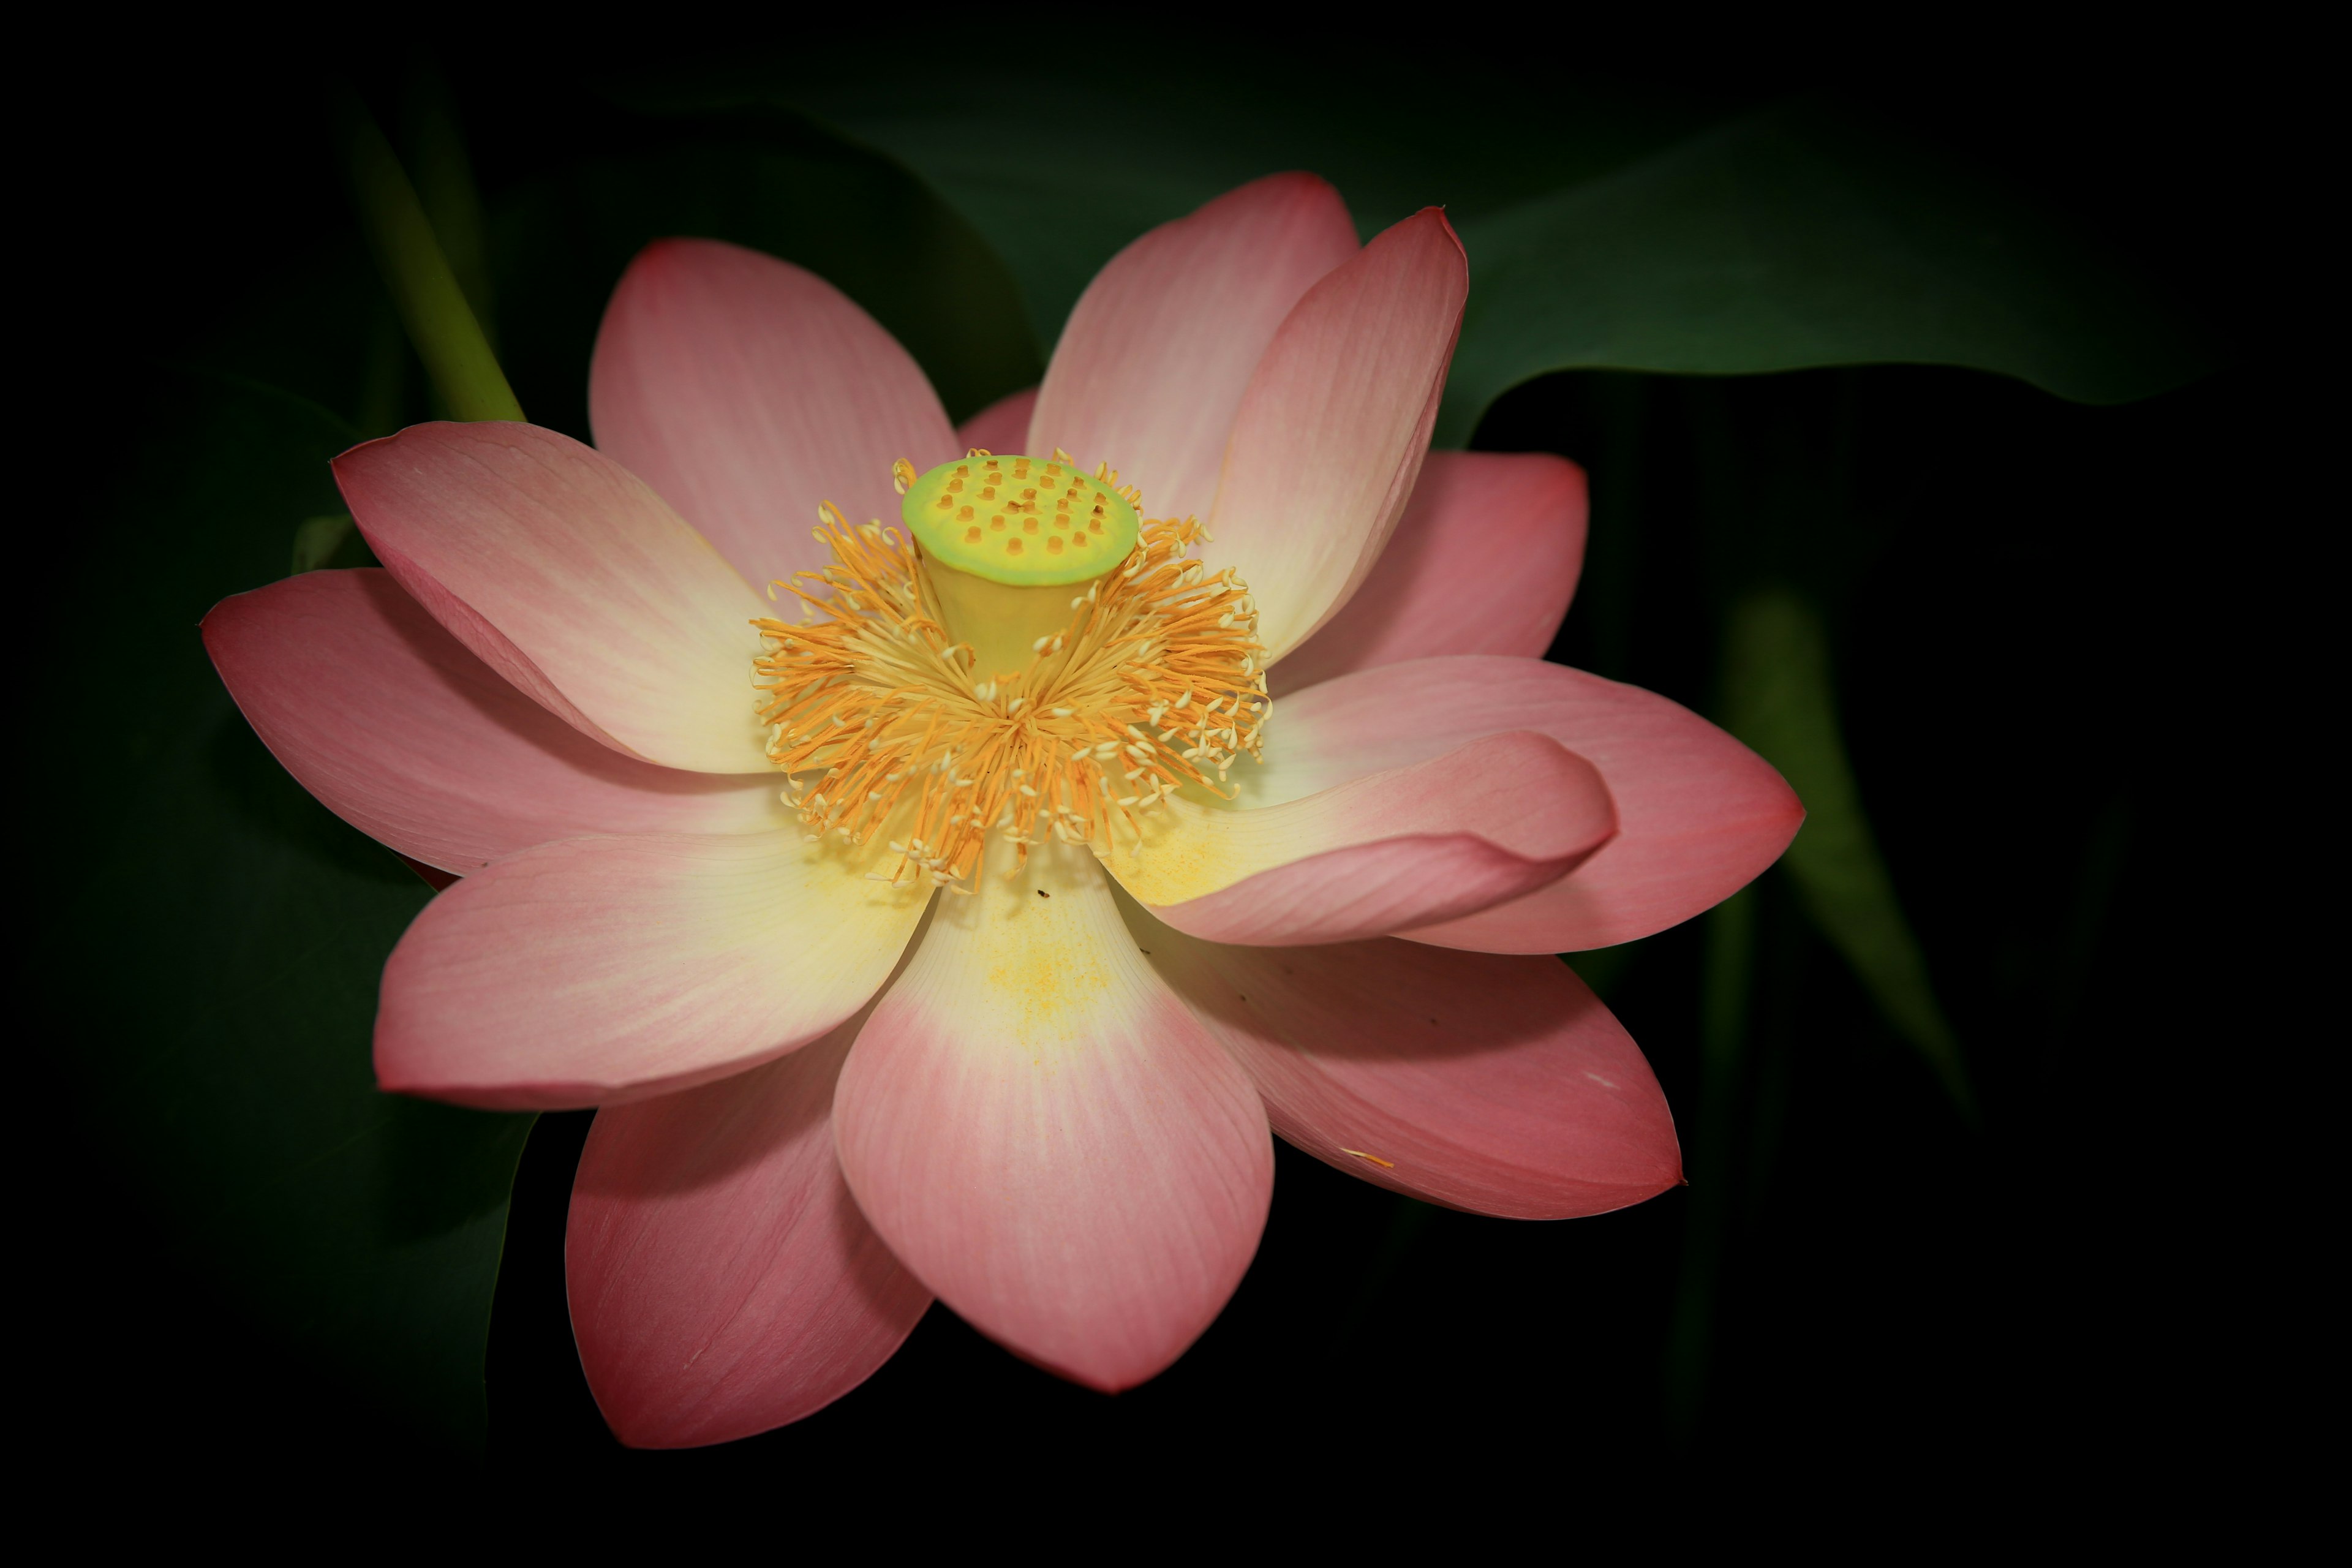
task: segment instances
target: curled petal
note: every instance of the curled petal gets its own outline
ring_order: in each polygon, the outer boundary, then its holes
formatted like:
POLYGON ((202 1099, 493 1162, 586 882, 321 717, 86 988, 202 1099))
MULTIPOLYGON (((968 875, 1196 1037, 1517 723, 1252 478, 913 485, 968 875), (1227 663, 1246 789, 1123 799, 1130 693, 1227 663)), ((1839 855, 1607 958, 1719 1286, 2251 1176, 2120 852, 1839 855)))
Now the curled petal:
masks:
POLYGON ((460 641, 517 687, 590 735, 665 766, 712 773, 756 773, 769 768, 754 712, 751 660, 762 646, 751 622, 769 610, 726 562, 646 486, 611 459, 557 433, 520 423, 425 424, 344 452, 333 468, 360 529, 395 579, 460 641))
POLYGON ((1025 452, 1027 434, 1040 390, 1034 386, 1003 397, 969 418, 957 427, 956 439, 960 449, 975 447, 992 452, 1025 452))
POLYGON ((225 683, 266 744, 303 786, 353 826, 404 855, 446 871, 475 872, 491 859, 552 838, 621 833, 740 833, 775 830, 786 825, 775 773, 723 776, 657 767, 592 741, 517 690, 449 634, 382 570, 310 572, 224 601, 205 617, 202 635, 225 683))
POLYGON ((1444 945, 1505 952, 1554 952, 1624 942, 1678 923, 1727 898, 1777 859, 1802 821, 1802 806, 1775 769, 1719 728, 1656 694, 1538 660, 1457 655, 1347 674, 1285 699, 1265 731, 1264 767, 1234 772, 1244 805, 1267 805, 1301 798, 1350 779, 1438 755, 1486 734, 1524 730, 1548 735, 1599 769, 1617 810, 1618 836, 1570 875, 1510 902, 1399 934, 1444 945))
POLYGON ((1585 547, 1588 504, 1585 475, 1577 466, 1548 454, 1432 451, 1423 468, 1404 515, 1361 586, 1328 623, 1272 668, 1269 688, 1281 696, 1355 669, 1454 653, 1541 657, 1550 646, 1574 594, 1585 547))
POLYGON ((1391 227, 1309 289, 1285 321, 1255 371, 1234 422, 1211 520, 1213 542, 1203 552, 1213 566, 1235 566, 1258 600, 1260 634, 1273 658, 1279 658, 1316 631, 1361 584, 1406 505, 1424 455, 1466 295, 1466 264, 1459 243, 1440 211, 1432 207, 1391 227))
POLYGON ((1104 268, 1075 307, 1042 386, 1025 448, 1041 455, 1058 445, 1089 466, 1107 460, 1141 488, 1152 517, 1206 514, 1237 412, 1262 356, 1302 294, 1359 250, 1355 231, 1338 193, 1313 174, 1286 174, 1256 180, 1138 238, 1104 268))
POLYGON ((1280 805, 1237 810, 1202 806, 1178 796, 1144 816, 1141 840, 1118 838, 1106 860, 1127 889, 1173 927, 1213 941, 1278 945, 1336 942, 1429 923, 1515 898, 1560 878, 1599 849, 1616 830, 1610 792, 1591 765, 1542 735, 1520 732, 1485 736, 1444 757, 1366 775, 1280 805))
POLYGON ((492 1109, 549 1109, 619 1103, 683 1089, 743 1070, 823 1036, 861 1007, 887 978, 923 912, 925 894, 863 879, 864 864, 830 843, 806 844, 798 833, 578 838, 541 846, 497 861, 436 897, 403 937, 385 967, 375 1033, 376 1074, 383 1089, 492 1109))
POLYGON ((564 1268, 574 1335, 590 1387, 612 1430, 628 1446, 666 1449, 729 1441, 803 1418, 860 1384, 898 1351, 932 1300, 863 1220, 834 1156, 830 1111, 835 1081, 863 1016, 788 1057, 699 1089, 597 1112, 573 1182, 564 1268))
POLYGON ((1329 1163, 1388 1188, 1454 1207, 1508 1217, 1560 1218, 1601 1213, 1645 1200, 1682 1180, 1678 1146, 1667 1105, 1646 1060, 1614 1016, 1558 958, 1462 952, 1391 940, 1276 950, 1203 943, 1158 924, 1131 906, 1139 944, 1253 1077, 1278 1134, 1329 1163))
POLYGON ((590 371, 590 415, 598 447, 648 483, 755 585, 827 564, 830 554, 811 538, 819 501, 833 500, 853 522, 898 517, 890 464, 902 458, 925 469, 961 451, 938 398, 917 363, 884 328, 831 284, 797 266, 739 247, 707 239, 665 239, 646 247, 625 271, 605 311, 590 371))
POLYGON ((1066 1377, 1108 1392, 1137 1384, 1166 1367, 1206 1328, 1235 1288, 1256 1247, 1270 1201, 1273 1153, 1263 1110, 1246 1078, 1135 950, 1091 854, 1049 843, 1009 877, 1002 849, 972 897, 944 901, 914 957, 860 1035, 841 1079, 835 1105, 837 1152, 861 1208, 898 1257, 943 1300, 988 1335, 1066 1377))

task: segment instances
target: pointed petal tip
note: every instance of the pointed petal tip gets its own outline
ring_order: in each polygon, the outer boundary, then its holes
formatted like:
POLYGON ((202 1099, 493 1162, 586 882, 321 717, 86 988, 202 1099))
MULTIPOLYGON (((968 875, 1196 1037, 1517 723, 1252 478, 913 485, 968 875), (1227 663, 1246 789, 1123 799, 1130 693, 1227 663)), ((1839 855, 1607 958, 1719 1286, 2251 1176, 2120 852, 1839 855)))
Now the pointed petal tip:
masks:
POLYGON ((713 239, 667 238, 646 246, 625 270, 606 308, 590 363, 589 411, 597 446, 642 479, 755 585, 824 563, 825 552, 812 542, 807 523, 819 499, 834 500, 852 518, 896 516, 889 464, 904 457, 924 468, 955 455, 954 434, 929 383, 906 349, 853 300, 816 273, 759 251, 713 239))
POLYGON ((447 873, 474 874, 492 860, 537 844, 588 834, 764 831, 786 826, 770 776, 683 773, 643 762, 592 740, 515 688, 456 638, 383 569, 309 571, 234 596, 213 608, 203 624, 204 643, 226 688, 263 743, 298 782, 345 821, 409 860, 447 873), (352 719, 352 671, 367 671, 366 722, 352 719))
POLYGON ((836 1152, 862 1211, 908 1268, 966 1321, 1032 1363, 1104 1393, 1134 1386, 1171 1365, 1215 1320, 1254 1257, 1270 1204, 1274 1158, 1263 1105, 1245 1075, 1138 954, 1089 853, 1049 844, 1015 875, 992 865, 977 897, 943 907, 901 978, 884 996, 845 1067, 836 1103, 836 1152))
POLYGON ((1719 728, 1656 694, 1537 659, 1453 654, 1355 671, 1310 686, 1286 700, 1279 742, 1285 755, 1312 759, 1312 767, 1276 766, 1276 747, 1268 745, 1268 775, 1287 770, 1292 781, 1267 802, 1299 798, 1332 780, 1432 756, 1475 735, 1524 729, 1549 736, 1598 768, 1618 809, 1619 835, 1570 875, 1503 905, 1402 934, 1440 945, 1518 954, 1550 954, 1622 943, 1673 926, 1718 903, 1774 863, 1802 821, 1802 805, 1770 764, 1719 728))
POLYGON ((1443 205, 1433 204, 1423 207, 1395 226, 1401 229, 1410 225, 1417 225, 1426 229, 1433 229, 1449 242, 1466 268, 1466 251, 1443 205))
POLYGON ((1682 1173, 1678 1142, 1662 1087, 1620 1019, 1558 958, 1465 952, 1390 939, 1276 952, 1196 942, 1172 930, 1136 925, 1138 943, 1251 1076, 1281 1137, 1327 1163, 1373 1184, 1444 1206, 1498 1217, 1555 1219, 1601 1214, 1640 1203, 1670 1187, 1682 1173))
POLYGON ((1153 507, 1174 516, 1210 514, 1234 418, 1260 360, 1300 297, 1360 251, 1355 227, 1335 190, 1313 174, 1284 174, 1253 181, 1136 238, 1097 273, 1071 313, 1045 375, 1027 442, 1034 449, 1060 446, 1087 463, 1107 459, 1143 488, 1153 507))
POLYGON ((1253 587, 1270 659, 1279 659, 1332 616, 1362 583, 1402 511, 1424 457, 1467 296, 1467 262, 1443 215, 1422 214, 1392 226, 1318 279, 1293 307, 1255 366, 1233 423, 1210 515, 1216 541, 1207 559, 1237 568, 1253 587))

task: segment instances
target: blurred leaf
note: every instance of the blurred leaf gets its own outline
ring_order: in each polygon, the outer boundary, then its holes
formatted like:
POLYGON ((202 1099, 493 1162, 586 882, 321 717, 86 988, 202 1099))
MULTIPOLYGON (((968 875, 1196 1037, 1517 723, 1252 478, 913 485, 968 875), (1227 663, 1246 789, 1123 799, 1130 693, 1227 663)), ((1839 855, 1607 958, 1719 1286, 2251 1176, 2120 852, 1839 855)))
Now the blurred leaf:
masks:
POLYGON ((1466 110, 1457 99, 1355 79, 1302 91, 1287 62, 1250 63, 1187 54, 1155 48, 1155 99, 1149 111, 1114 117, 1037 113, 1025 100, 918 97, 855 68, 784 95, 908 163, 971 221, 1013 268, 1041 343, 1050 343, 1088 279, 1125 242, 1254 176, 1302 166, 1334 179, 1369 235, 1428 203, 1447 206, 1474 269, 1470 303, 1436 435, 1440 445, 1463 445, 1491 402, 1512 385, 1555 369, 1603 368, 1717 374, 1885 362, 1952 363, 2013 375, 2074 400, 2116 403, 2194 380, 2215 363, 2209 341, 2179 310, 2053 216, 1940 153, 1798 103, 1722 122, 1670 100, 1605 97, 1569 86, 1535 102, 1503 94, 1466 110))
POLYGON ((1920 1053, 1955 1102, 1967 1112, 1973 1105, 1958 1040, 1931 988, 1923 951, 1904 915, 1861 802, 1837 722, 1826 637, 1817 614, 1791 593, 1765 589, 1735 605, 1726 632, 1723 720, 1727 728, 1780 770, 1806 806, 1806 822, 1781 861, 1810 913, 1853 969, 1887 1020, 1920 1053))
POLYGON ((1731 1214, 1731 1157, 1748 1053, 1758 941, 1758 889, 1743 889, 1703 916, 1706 943, 1700 994, 1700 1064, 1696 1126, 1686 1155, 1685 1178, 1692 1191, 1685 1210, 1684 1247, 1665 1347, 1665 1411, 1670 1436, 1686 1445, 1698 1428, 1715 1355, 1716 1323, 1731 1214))
POLYGON ((437 70, 421 60, 412 62, 402 95, 400 129, 403 157, 413 176, 423 212, 486 340, 495 351, 497 339, 482 205, 448 83, 437 70))
POLYGON ((1606 1004, 1622 984, 1633 961, 1643 950, 1643 943, 1638 941, 1559 955, 1580 977, 1606 1004))
MULTIPOLYGON (((456 418, 521 421, 525 417, 411 180, 382 132, 356 98, 345 99, 340 115, 346 176, 361 226, 413 346, 425 366, 434 389, 456 418)), ((452 207, 451 217, 464 227, 464 214, 452 207)))
POLYGON ((296 527, 289 574, 299 574, 325 567, 354 530, 353 519, 348 510, 308 518, 296 527))
POLYGON ((68 815, 64 831, 36 836, 30 850, 57 899, 29 955, 35 1006, 95 1111, 97 1153, 171 1235, 173 1254, 152 1260, 160 1292, 182 1280, 225 1294, 299 1358, 450 1447, 478 1451, 484 1436, 483 1352, 512 1173, 530 1119, 457 1110, 377 1093, 369 1049, 378 977, 392 945, 429 895, 392 854, 335 819, 288 777, 238 715, 201 648, 196 622, 218 598, 279 577, 296 521, 335 506, 325 460, 353 438, 347 426, 300 398, 225 378, 173 372, 160 379, 162 435, 99 520, 125 569, 68 590, 58 635, 78 637, 37 694, 37 732, 76 769, 51 798, 68 815))
POLYGON ((1755 115, 1673 147, 1607 176, 1461 226, 1473 270, 1470 301, 1439 427, 1440 442, 1465 441, 1490 401, 1514 384, 1553 369, 1611 368, 1721 375, 1881 362, 1949 363, 2013 375, 2079 402, 2121 403, 2181 385, 2214 365, 2205 337, 2170 304, 2016 195, 1937 155, 1885 132, 1798 106, 1755 115))
POLYGON ((1254 178, 1296 169, 1318 173, 1339 187, 1367 237, 1428 205, 1444 205, 1456 223, 1602 174, 1716 120, 1721 113, 1668 99, 1568 84, 1542 94, 1494 94, 1467 114, 1458 95, 1433 90, 1424 61, 1373 57, 1349 60, 1344 69, 1304 68, 1286 51, 1236 49, 1219 37, 1108 25, 1092 40, 1109 58, 1124 53, 1150 59, 1149 98, 1118 113, 1048 110, 1022 96, 909 93, 900 61, 872 54, 814 62, 805 75, 681 87, 666 94, 672 104, 790 103, 904 163, 971 224, 1012 268, 1039 349, 1050 348, 1085 285, 1118 250, 1139 235, 1254 178))
POLYGON ((793 111, 755 110, 726 114, 679 113, 630 127, 642 144, 631 153, 589 158, 507 193, 492 209, 493 268, 500 280, 502 357, 537 421, 584 436, 586 373, 596 331, 613 288, 635 253, 660 237, 688 236, 727 240, 800 264, 840 288, 895 335, 924 368, 953 418, 1036 381, 1042 372, 1009 274, 973 230, 900 165, 819 129, 793 111))

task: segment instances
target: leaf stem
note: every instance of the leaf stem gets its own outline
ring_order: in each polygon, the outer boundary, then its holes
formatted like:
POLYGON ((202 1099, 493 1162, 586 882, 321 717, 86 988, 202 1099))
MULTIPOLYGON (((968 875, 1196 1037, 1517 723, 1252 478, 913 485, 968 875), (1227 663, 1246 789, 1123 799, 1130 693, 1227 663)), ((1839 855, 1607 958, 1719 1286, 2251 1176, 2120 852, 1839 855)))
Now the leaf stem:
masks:
POLYGON ((523 420, 524 416, 406 174, 380 129, 354 95, 345 94, 341 110, 344 168, 361 226, 399 317, 436 389, 454 416, 463 420, 523 420))

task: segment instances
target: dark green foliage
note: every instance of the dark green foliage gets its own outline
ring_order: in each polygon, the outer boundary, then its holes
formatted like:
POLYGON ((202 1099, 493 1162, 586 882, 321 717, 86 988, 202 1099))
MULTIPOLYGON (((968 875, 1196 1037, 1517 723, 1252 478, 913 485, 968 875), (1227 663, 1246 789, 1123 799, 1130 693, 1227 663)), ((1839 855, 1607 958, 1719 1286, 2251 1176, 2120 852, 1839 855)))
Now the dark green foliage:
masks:
MULTIPOLYGON (((295 525, 336 505, 325 461, 353 438, 347 424, 304 400, 206 372, 172 372, 154 382, 148 443, 97 521, 115 568, 84 576, 61 609, 84 634, 42 689, 35 721, 70 826, 31 844, 37 881, 59 900, 33 935, 34 1005, 68 1048, 59 1066, 88 1108, 89 1152, 169 1239, 147 1262, 160 1313, 202 1319, 205 1300, 224 1296, 299 1358, 310 1375, 448 1451, 479 1453, 485 1434, 481 1354, 507 1221, 507 1193, 530 1121, 377 1094, 368 1055, 377 973, 429 890, 394 856, 337 820, 283 773, 236 712, 197 641, 196 622, 218 598, 283 576, 295 525)), ((368 672, 353 668, 348 697, 363 713, 368 672)))

